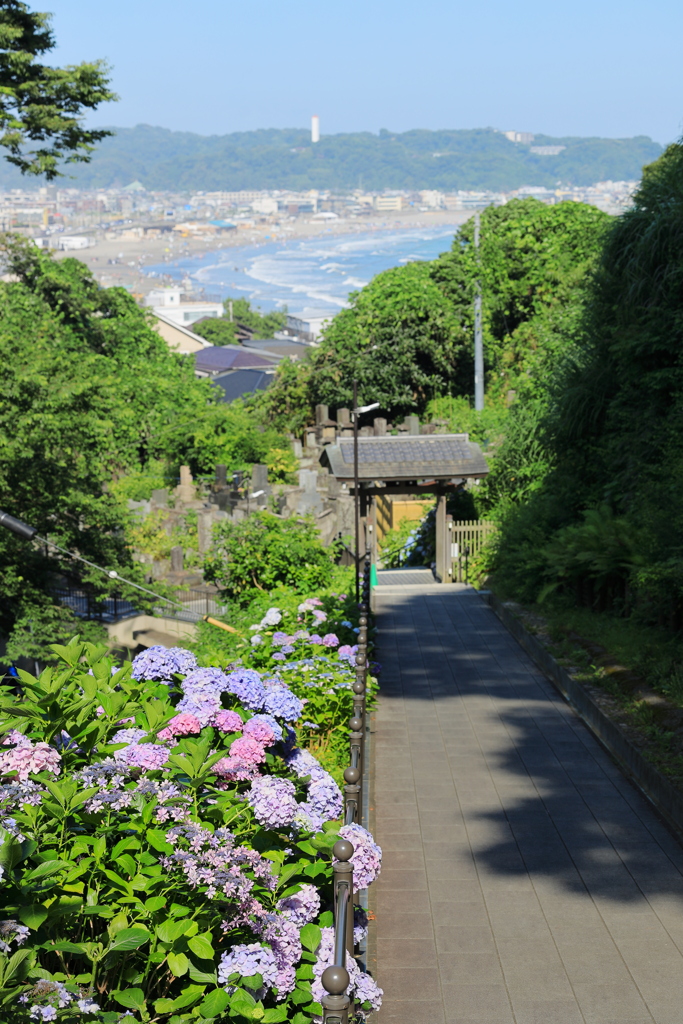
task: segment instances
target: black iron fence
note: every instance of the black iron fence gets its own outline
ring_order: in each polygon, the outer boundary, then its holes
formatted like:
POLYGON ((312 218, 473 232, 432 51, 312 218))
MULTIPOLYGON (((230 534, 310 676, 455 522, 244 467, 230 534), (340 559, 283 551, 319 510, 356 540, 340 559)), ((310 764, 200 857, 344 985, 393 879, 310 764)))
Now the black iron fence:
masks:
MULTIPOLYGON (((324 1024, 347 1024, 354 1011, 353 1002, 347 992, 350 980, 346 965, 347 954, 354 957, 354 944, 353 908, 354 902, 353 871, 350 861, 354 851, 353 844, 346 840, 338 840, 333 849, 335 860, 333 867, 333 898, 335 935, 333 964, 323 972, 321 980, 326 994, 322 1000, 324 1024)), ((370 605, 370 584, 371 562, 369 551, 365 559, 360 598, 358 648, 356 659, 356 676, 353 685, 353 715, 349 721, 350 735, 350 763, 344 773, 344 824, 362 823, 363 807, 363 784, 365 761, 366 710, 366 692, 368 669, 368 624, 370 605)))
MULTIPOLYGON (((64 583, 55 587, 52 592, 61 603, 72 610, 76 616, 106 623, 112 623, 143 613, 139 606, 117 594, 106 597, 97 596, 93 588, 81 583, 64 583)), ((208 589, 176 588, 169 596, 169 601, 160 601, 153 607, 153 614, 182 621, 197 622, 205 616, 225 614, 227 607, 221 599, 219 592, 208 589)))

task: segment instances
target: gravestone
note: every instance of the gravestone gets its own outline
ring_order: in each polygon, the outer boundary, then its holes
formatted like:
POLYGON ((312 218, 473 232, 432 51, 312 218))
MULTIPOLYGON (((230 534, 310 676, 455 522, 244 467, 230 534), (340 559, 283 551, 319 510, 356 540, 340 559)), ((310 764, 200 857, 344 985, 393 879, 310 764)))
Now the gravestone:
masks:
POLYGON ((151 494, 151 508, 165 508, 168 504, 169 494, 168 489, 164 488, 154 489, 151 494))
POLYGON ((416 414, 412 414, 405 417, 404 422, 407 428, 409 436, 420 436, 420 425, 419 418, 416 414))
POLYGON ((171 571, 175 573, 183 573, 183 568, 184 554, 182 546, 178 545, 171 548, 171 571))
POLYGON ((301 441, 295 438, 292 443, 294 456, 298 458, 303 458, 303 447, 301 441))
POLYGON ((328 405, 323 404, 315 405, 316 426, 319 426, 329 419, 329 409, 328 405))
POLYGON ((223 487, 227 486, 227 469, 226 465, 218 464, 215 470, 215 483, 217 487, 223 487))
POLYGON ((212 532, 213 518, 212 514, 209 510, 208 512, 200 512, 198 516, 198 548, 200 554, 204 554, 210 549, 212 540, 212 532))
POLYGON ((272 490, 268 483, 268 467, 264 464, 254 464, 252 468, 251 486, 252 488, 251 493, 255 494, 260 491, 263 492, 256 500, 259 506, 265 506, 268 498, 272 490))
POLYGON ((318 475, 317 471, 313 470, 299 470, 299 485, 303 492, 298 501, 297 510, 300 514, 305 514, 311 512, 316 514, 322 511, 322 499, 317 489, 318 475))
POLYGON ((195 500, 196 496, 196 488, 194 487, 192 474, 189 466, 184 465, 180 467, 180 484, 176 489, 176 493, 181 502, 190 502, 195 500))
POLYGON ((380 417, 378 417, 373 420, 373 428, 375 436, 386 436, 387 432, 387 419, 380 417))
POLYGON ((337 422, 341 428, 343 427, 351 425, 351 411, 347 408, 341 408, 337 410, 337 422))

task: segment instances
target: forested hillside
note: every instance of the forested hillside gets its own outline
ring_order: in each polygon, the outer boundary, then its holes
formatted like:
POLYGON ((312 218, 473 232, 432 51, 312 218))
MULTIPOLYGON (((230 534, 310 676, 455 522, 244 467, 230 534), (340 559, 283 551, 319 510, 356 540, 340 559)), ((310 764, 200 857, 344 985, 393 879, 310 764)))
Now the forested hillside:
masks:
MULTIPOLYGON (((114 129, 115 134, 100 143, 89 164, 68 169, 73 184, 83 188, 125 186, 137 178, 149 190, 334 189, 493 189, 510 190, 526 185, 554 187, 558 181, 573 185, 586 185, 603 180, 638 180, 643 165, 657 158, 662 148, 646 136, 622 139, 536 137, 534 144, 566 147, 558 156, 535 155, 528 145, 513 143, 494 129, 391 132, 326 135, 313 147, 307 130, 263 130, 208 137, 143 125, 133 128, 114 129)), ((3 161, 0 165, 0 187, 23 187, 20 174, 3 161)))

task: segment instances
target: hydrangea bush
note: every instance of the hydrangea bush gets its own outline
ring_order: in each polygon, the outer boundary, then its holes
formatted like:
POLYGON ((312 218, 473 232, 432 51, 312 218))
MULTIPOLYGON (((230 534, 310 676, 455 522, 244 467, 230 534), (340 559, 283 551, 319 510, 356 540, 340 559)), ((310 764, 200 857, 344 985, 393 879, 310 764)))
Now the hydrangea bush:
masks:
MULTIPOLYGON (((25 672, 0 690, 0 1018, 10 1024, 37 1021, 94 1020, 109 1024, 256 1021, 307 1024, 321 1015, 319 979, 330 958, 331 849, 340 833, 341 794, 333 778, 297 740, 294 724, 312 714, 303 670, 278 671, 263 658, 260 666, 199 667, 190 651, 152 648, 121 668, 113 664, 105 649, 74 640, 66 647, 54 646, 60 662, 36 678, 25 672)), ((368 833, 360 830, 353 871, 368 885, 379 871, 381 855, 368 833)), ((362 1012, 378 1008, 381 992, 352 961, 351 987, 362 1012)), ((273 644, 276 610, 262 628, 270 631, 270 651, 304 642, 338 656, 338 645, 318 643, 309 636, 273 644)), ((348 668, 334 666, 333 675, 348 678, 348 668)))

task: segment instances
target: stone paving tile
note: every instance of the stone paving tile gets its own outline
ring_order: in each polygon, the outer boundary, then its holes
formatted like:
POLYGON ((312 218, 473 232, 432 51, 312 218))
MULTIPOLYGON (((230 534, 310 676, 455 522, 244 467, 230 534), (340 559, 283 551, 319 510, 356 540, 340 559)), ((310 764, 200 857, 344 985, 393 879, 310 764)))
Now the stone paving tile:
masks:
POLYGON ((372 895, 376 919, 377 980, 386 993, 379 1024, 682 1024, 683 1012, 683 850, 481 600, 465 587, 407 586, 376 590, 384 680, 374 731, 374 832, 384 848, 384 868, 372 895))

